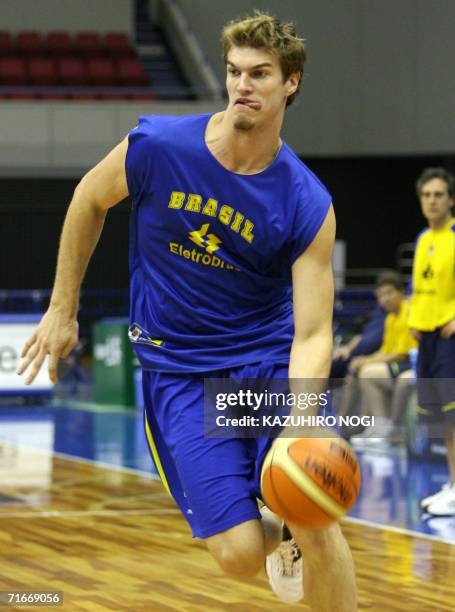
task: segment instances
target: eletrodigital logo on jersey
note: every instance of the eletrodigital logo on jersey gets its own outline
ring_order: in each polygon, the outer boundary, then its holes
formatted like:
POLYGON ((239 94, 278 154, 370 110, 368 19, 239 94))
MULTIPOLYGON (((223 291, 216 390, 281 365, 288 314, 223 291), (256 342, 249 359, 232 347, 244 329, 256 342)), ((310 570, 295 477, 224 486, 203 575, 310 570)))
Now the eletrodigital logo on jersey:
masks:
POLYGON ((219 256, 213 255, 214 252, 219 250, 222 243, 221 239, 217 236, 209 231, 210 224, 203 224, 199 229, 189 232, 188 238, 201 249, 203 249, 203 252, 195 248, 190 249, 180 243, 174 242, 169 242, 169 251, 173 254, 197 264, 225 270, 240 272, 240 269, 231 264, 226 262, 219 256))

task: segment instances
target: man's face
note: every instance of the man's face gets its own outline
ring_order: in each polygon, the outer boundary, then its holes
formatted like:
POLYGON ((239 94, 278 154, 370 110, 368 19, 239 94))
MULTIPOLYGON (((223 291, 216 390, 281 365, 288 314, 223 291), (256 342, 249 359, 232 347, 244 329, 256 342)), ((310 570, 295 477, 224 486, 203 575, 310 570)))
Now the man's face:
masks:
POLYGON ((261 125, 266 125, 280 113, 284 111, 286 98, 296 90, 300 74, 295 73, 284 82, 279 59, 265 50, 246 47, 232 47, 228 53, 227 60, 227 72, 226 85, 229 98, 228 110, 233 118, 234 125, 236 129, 247 131, 261 125))
POLYGON ((450 216, 450 210, 454 203, 453 197, 449 195, 447 183, 442 179, 438 178, 434 178, 423 184, 420 193, 420 202, 423 215, 429 221, 436 222, 441 221, 450 216))
POLYGON ((376 289, 376 296, 378 304, 388 313, 395 312, 395 313, 399 311, 401 303, 404 298, 404 292, 398 289, 390 284, 385 284, 376 289))

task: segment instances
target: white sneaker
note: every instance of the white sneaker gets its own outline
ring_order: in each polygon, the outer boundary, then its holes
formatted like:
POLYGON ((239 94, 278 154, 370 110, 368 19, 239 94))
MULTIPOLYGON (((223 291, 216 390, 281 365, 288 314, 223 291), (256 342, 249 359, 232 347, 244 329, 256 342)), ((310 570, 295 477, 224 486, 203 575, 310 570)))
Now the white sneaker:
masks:
POLYGON ((404 445, 406 436, 405 435, 404 428, 394 425, 392 429, 389 433, 387 437, 388 444, 392 446, 400 446, 404 445))
POLYGON ((366 440, 371 437, 374 433, 374 428, 371 426, 369 426, 361 433, 350 437, 349 442, 352 446, 356 446, 359 447, 364 445, 366 440))
POLYGON ((431 516, 426 520, 426 524, 431 530, 433 534, 443 538, 452 542, 455 531, 455 521, 454 517, 447 517, 431 516))
POLYGON ((350 437, 350 443, 355 447, 360 448, 374 445, 379 447, 384 446, 388 446, 387 439, 393 428, 391 420, 383 417, 375 417, 375 424, 368 426, 361 434, 350 437))
POLYGON ((426 512, 433 516, 455 516, 455 486, 451 486, 443 491, 441 491, 437 499, 430 504, 430 505, 426 507, 426 512))
POLYGON ((385 437, 372 437, 368 438, 365 438, 362 442, 361 446, 357 445, 357 448, 364 450, 376 449, 379 450, 386 449, 390 449, 391 445, 390 440, 385 437))
POLYGON ((289 603, 295 603, 303 600, 303 566, 301 553, 300 549, 294 539, 288 539, 282 541, 276 550, 266 558, 266 570, 269 582, 273 591, 280 599, 289 603))
POLYGON ((434 494, 425 498, 420 501, 420 506, 423 510, 427 510, 428 507, 439 500, 440 497, 444 497, 447 491, 455 487, 451 482, 443 484, 441 490, 434 494))

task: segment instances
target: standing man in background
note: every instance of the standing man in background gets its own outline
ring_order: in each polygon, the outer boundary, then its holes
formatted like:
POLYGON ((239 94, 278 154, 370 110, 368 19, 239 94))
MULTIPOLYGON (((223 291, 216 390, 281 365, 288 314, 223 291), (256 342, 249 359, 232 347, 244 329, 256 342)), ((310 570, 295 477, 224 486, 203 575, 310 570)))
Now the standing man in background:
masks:
POLYGON ((417 364, 418 392, 418 409, 420 420, 442 427, 446 442, 450 481, 437 493, 421 500, 421 508, 433 516, 455 516, 455 219, 451 216, 454 203, 455 177, 443 168, 426 168, 417 180, 416 189, 422 212, 428 223, 428 228, 421 232, 417 238, 413 265, 412 292, 410 306, 409 325, 415 338, 420 342, 417 364))

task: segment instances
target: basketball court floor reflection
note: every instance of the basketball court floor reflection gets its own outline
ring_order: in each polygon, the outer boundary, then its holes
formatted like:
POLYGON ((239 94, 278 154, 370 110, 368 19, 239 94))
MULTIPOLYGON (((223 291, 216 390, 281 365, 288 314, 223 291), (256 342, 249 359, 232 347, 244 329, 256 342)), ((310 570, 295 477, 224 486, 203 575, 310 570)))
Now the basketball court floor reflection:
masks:
MULTIPOLYGON (((3 406, 0 412, 0 552, 1 559, 0 590, 58 589, 66 593, 62 610, 298 610, 306 607, 284 605, 274 598, 263 575, 248 581, 234 581, 222 575, 207 553, 202 542, 192 539, 188 528, 172 500, 158 481, 149 454, 143 430, 142 413, 96 407, 31 406, 10 408, 3 406)), ((419 499, 440 487, 447 479, 447 470, 443 464, 409 460, 401 450, 386 453, 359 454, 363 483, 357 503, 342 525, 353 551, 358 575, 360 610, 422 611, 429 612, 454 610, 455 597, 455 518, 422 520, 418 505, 419 499)))

